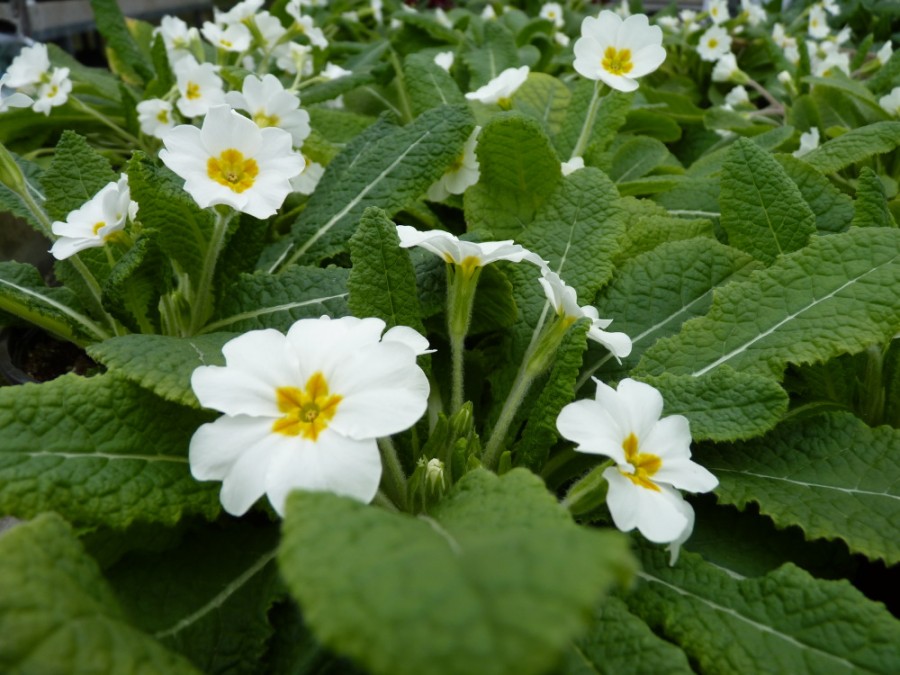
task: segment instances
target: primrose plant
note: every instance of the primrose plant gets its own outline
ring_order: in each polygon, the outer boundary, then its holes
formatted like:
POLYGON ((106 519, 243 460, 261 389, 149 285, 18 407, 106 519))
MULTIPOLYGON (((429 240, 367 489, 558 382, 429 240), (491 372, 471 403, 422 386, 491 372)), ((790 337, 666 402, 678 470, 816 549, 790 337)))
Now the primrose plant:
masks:
POLYGON ((90 373, 0 389, 0 513, 24 521, 0 536, 0 622, 16 639, 0 643, 0 672, 79 672, 111 658, 118 672, 213 673, 365 672, 380 675, 620 672, 831 672, 835 667, 889 673, 900 669, 900 620, 849 582, 872 570, 896 572, 900 426, 899 107, 900 66, 887 23, 861 21, 862 6, 798 1, 777 15, 766 2, 707 2, 703 11, 631 12, 630 5, 464 3, 435 11, 391 0, 240 2, 197 27, 167 16, 156 26, 125 18, 113 0, 91 0, 109 55, 109 69, 88 69, 51 44, 27 46, 0 78, 0 206, 43 235, 54 268, 46 276, 28 262, 0 261, 0 318, 12 330, 27 324, 84 350, 94 363, 90 373))

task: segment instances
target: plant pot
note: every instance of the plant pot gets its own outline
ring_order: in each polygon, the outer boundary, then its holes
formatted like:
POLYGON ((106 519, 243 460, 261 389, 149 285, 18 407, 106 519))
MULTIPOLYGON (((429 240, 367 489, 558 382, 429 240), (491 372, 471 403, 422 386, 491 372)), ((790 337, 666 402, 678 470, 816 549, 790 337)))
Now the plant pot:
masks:
POLYGON ((68 373, 85 374, 97 366, 82 349, 70 343, 59 340, 37 328, 8 327, 0 331, 0 376, 10 384, 22 384, 30 382, 45 382, 68 373))

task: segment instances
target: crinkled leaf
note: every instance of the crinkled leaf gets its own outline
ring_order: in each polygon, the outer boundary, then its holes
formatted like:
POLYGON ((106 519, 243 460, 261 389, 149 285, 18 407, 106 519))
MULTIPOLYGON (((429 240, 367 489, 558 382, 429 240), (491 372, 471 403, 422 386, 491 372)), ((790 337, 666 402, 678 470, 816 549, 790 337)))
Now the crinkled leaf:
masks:
POLYGON ((536 212, 553 191, 561 175, 560 161, 538 121, 515 113, 504 113, 493 118, 480 133, 476 152, 480 166, 480 178, 478 183, 467 190, 464 197, 465 213, 469 229, 487 232, 495 239, 517 238, 521 232, 533 219, 536 212))
POLYGON ((604 173, 592 168, 584 168, 562 179, 538 210, 533 221, 522 234, 520 238, 522 244, 549 262, 551 268, 576 290, 582 303, 590 302, 597 290, 608 281, 613 271, 612 259, 625 228, 624 218, 615 187, 604 173))
POLYGON ((808 538, 842 539, 851 550, 893 565, 900 560, 900 431, 884 426, 872 429, 849 413, 831 413, 787 422, 762 438, 735 445, 703 447, 698 460, 719 477, 720 484, 716 491, 719 501, 745 508, 751 501, 759 504, 760 512, 772 518, 779 527, 800 526, 808 538))
POLYGON ((858 227, 890 227, 896 225, 889 209, 883 184, 876 173, 870 167, 863 167, 858 178, 856 199, 854 203, 855 214, 851 225, 858 227))
POLYGON ((535 475, 518 468, 499 478, 483 470, 468 472, 427 518, 392 513, 325 493, 294 492, 289 498, 278 564, 291 592, 299 601, 309 626, 324 644, 359 661, 374 675, 504 673, 541 673, 552 665, 605 589, 631 571, 625 538, 617 533, 578 528, 535 475))
POLYGON ((892 617, 883 605, 867 599, 847 581, 820 581, 790 563, 761 578, 737 579, 694 554, 683 552, 676 567, 669 567, 666 554, 645 547, 642 554, 643 571, 637 573, 641 581, 636 591, 625 597, 630 610, 645 620, 651 627, 682 648, 704 673, 769 672, 797 672, 847 673, 856 672, 893 673, 900 662, 900 621, 892 617))
POLYGON ((425 111, 438 105, 465 105, 466 101, 458 86, 449 73, 435 63, 433 58, 425 54, 411 54, 404 60, 403 76, 414 114, 418 115, 425 111))
POLYGON ((176 548, 157 553, 138 552, 127 555, 105 573, 126 613, 137 626, 174 651, 180 652, 205 673, 257 673, 272 631, 266 614, 281 591, 274 559, 278 534, 277 525, 241 519, 222 526, 211 526, 188 533, 176 548))
POLYGON ((349 75, 319 83, 306 89, 302 93, 302 101, 305 106, 333 100, 342 95, 364 86, 369 85, 375 82, 375 78, 371 72, 360 71, 362 72, 354 72, 349 75))
POLYGON ((69 525, 56 515, 47 513, 0 536, 0 651, 0 670, 9 673, 65 673, 112 672, 128 675, 157 672, 175 675, 197 675, 197 671, 183 658, 168 651, 152 639, 129 624, 94 560, 86 554, 69 525))
POLYGON ((797 250, 806 244, 810 235, 815 232, 815 216, 797 188, 774 158, 749 140, 739 139, 731 148, 723 169, 720 198, 722 227, 728 234, 729 243, 766 263, 772 263, 777 256, 797 250))
POLYGON ((900 121, 881 121, 864 127, 853 129, 838 137, 830 140, 801 158, 822 173, 832 173, 852 164, 877 154, 889 152, 900 145, 900 121))
POLYGON ((210 323, 203 330, 204 334, 219 331, 242 332, 264 328, 274 328, 284 332, 297 320, 303 318, 317 318, 323 315, 337 317, 349 314, 347 303, 347 288, 348 270, 334 267, 323 268, 300 266, 295 266, 278 275, 259 272, 252 274, 243 274, 229 287, 210 323))
POLYGON ((853 218, 854 211, 853 200, 846 194, 842 192, 826 177, 801 159, 785 154, 780 154, 776 158, 792 181, 797 185, 804 200, 815 214, 817 231, 824 233, 833 233, 845 231, 853 218))
POLYGON ((900 322, 900 306, 896 301, 900 280, 900 232, 894 229, 866 228, 828 236, 813 237, 806 248, 780 258, 769 268, 755 273, 749 280, 729 285, 717 293, 707 316, 688 321, 678 335, 660 340, 645 353, 638 367, 644 372, 657 374, 667 370, 677 374, 703 375, 723 364, 744 372, 781 374, 786 363, 800 364, 826 360, 841 353, 854 353, 894 335, 900 322))
POLYGON ((347 285, 349 293, 348 305, 351 312, 357 317, 377 317, 386 321, 388 327, 399 325, 408 326, 424 334, 417 292, 415 273, 408 251, 401 248, 395 225, 381 209, 369 208, 364 213, 356 232, 349 242, 352 264, 347 285))
POLYGON ((532 72, 515 93, 512 100, 512 109, 539 121, 543 126, 545 133, 552 138, 559 133, 566 115, 572 96, 568 88, 557 78, 544 73, 532 72))
POLYGON ((486 22, 484 26, 484 38, 480 47, 463 53, 463 60, 471 72, 470 90, 473 91, 495 78, 506 69, 520 66, 518 53, 513 35, 510 30, 499 22, 486 22))
POLYGON ((175 523, 186 514, 196 514, 211 518, 220 512, 215 486, 194 481, 189 472, 187 452, 190 436, 209 416, 163 400, 125 380, 110 374, 86 379, 71 374, 46 383, 0 388, 0 512, 27 518, 47 510, 57 511, 76 523, 124 528, 133 522, 175 523))
POLYGON ((637 137, 627 139, 616 147, 611 159, 609 178, 618 183, 633 181, 646 175, 663 163, 669 156, 669 151, 661 141, 648 137, 637 137))
MULTIPOLYGON (((614 258, 614 262, 617 266, 640 254, 651 250, 665 243, 692 239, 701 237, 711 239, 715 236, 712 222, 705 218, 686 218, 669 214, 649 200, 637 200, 633 198, 623 198, 620 203, 626 212, 626 230, 618 252, 614 258)), ((709 215, 719 217, 718 212, 709 215)))
POLYGON ((131 330, 136 332, 155 333, 159 331, 160 324, 159 303, 160 296, 169 289, 171 267, 151 236, 142 236, 136 240, 134 244, 116 263, 105 282, 102 289, 104 307, 131 330))
POLYGON ((632 109, 628 111, 625 124, 620 131, 635 136, 642 135, 651 137, 666 143, 672 143, 682 138, 682 130, 676 121, 664 113, 653 109, 632 109))
POLYGON ((221 349, 226 342, 237 335, 234 333, 214 333, 184 338, 158 335, 127 335, 113 338, 91 346, 88 351, 92 358, 114 372, 165 399, 183 405, 200 408, 199 403, 191 388, 190 377, 197 367, 207 365, 225 365, 221 349))
POLYGON ((109 48, 121 63, 133 71, 145 82, 149 81, 153 76, 152 66, 146 57, 141 51, 128 29, 122 12, 116 0, 91 0, 91 5, 98 30, 104 38, 109 48))
POLYGON ((41 183, 46 200, 44 207, 49 217, 56 220, 64 220, 70 212, 79 208, 108 183, 117 179, 108 160, 88 145, 86 139, 73 131, 64 131, 56 147, 51 164, 42 176, 41 183))

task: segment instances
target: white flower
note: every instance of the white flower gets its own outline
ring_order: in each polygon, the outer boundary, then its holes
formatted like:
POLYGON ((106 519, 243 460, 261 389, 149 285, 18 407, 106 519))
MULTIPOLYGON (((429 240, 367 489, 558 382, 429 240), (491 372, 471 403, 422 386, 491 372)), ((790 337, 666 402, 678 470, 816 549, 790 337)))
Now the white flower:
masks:
POLYGON ((370 0, 370 5, 372 9, 373 16, 377 25, 383 25, 383 0, 370 0))
POLYGON ((481 18, 485 20, 492 20, 496 18, 496 13, 492 5, 487 4, 482 11, 481 18))
POLYGON ((697 11, 685 9, 679 12, 679 17, 683 23, 687 34, 691 34, 697 31, 701 28, 697 19, 697 11))
POLYGON ((127 177, 123 175, 118 182, 110 182, 81 207, 69 213, 65 222, 57 221, 52 224, 52 232, 59 237, 53 244, 50 252, 57 259, 65 259, 85 249, 102 246, 124 228, 128 220, 136 218, 137 204, 131 200, 127 177))
POLYGON ((891 92, 879 99, 879 104, 885 111, 894 116, 900 116, 900 86, 893 88, 891 92))
POLYGON ((790 72, 786 70, 783 70, 778 73, 777 77, 778 81, 782 83, 786 87, 793 87, 793 78, 790 72))
POLYGON ((879 63, 883 65, 887 63, 891 56, 893 52, 892 44, 891 40, 887 40, 884 44, 878 51, 876 54, 876 58, 879 63))
POLYGON ((259 128, 276 127, 286 130, 291 134, 294 146, 299 148, 310 133, 309 114, 300 108, 300 99, 292 93, 286 91, 280 81, 273 74, 267 74, 261 80, 253 75, 245 76, 242 92, 231 91, 226 94, 225 101, 234 108, 248 112, 259 128))
POLYGON ((836 1, 837 0, 823 0, 821 3, 822 7, 830 14, 834 16, 838 15, 840 12, 840 8, 836 1))
POLYGON ((72 89, 72 82, 69 78, 69 68, 54 68, 49 78, 38 85, 32 110, 49 116, 51 108, 65 104, 72 89))
POLYGON ((303 170, 305 163, 302 155, 292 150, 292 140, 289 133, 281 129, 272 127, 261 129, 253 122, 225 106, 216 106, 209 111, 200 129, 191 125, 179 125, 163 136, 164 149, 159 152, 160 159, 172 170, 186 180, 184 188, 194 199, 201 208, 223 204, 258 218, 266 218, 275 214, 291 190, 290 180, 303 170))
POLYGON ((328 61, 320 74, 320 76, 327 80, 332 80, 347 76, 352 75, 352 71, 343 68, 328 61))
POLYGON ((719 26, 712 26, 702 35, 697 46, 697 51, 702 60, 712 62, 717 60, 726 54, 730 52, 731 48, 732 39, 727 30, 719 26))
POLYGON ((224 93, 222 80, 216 73, 217 67, 210 63, 199 63, 191 56, 185 56, 176 63, 173 69, 176 76, 176 81, 180 96, 177 102, 178 111, 187 118, 206 115, 210 108, 224 103, 224 93))
POLYGON ((767 21, 767 14, 764 8, 759 4, 753 0, 741 0, 741 5, 742 11, 746 13, 748 22, 752 26, 756 26, 767 21))
POLYGON ((545 264, 537 255, 510 240, 479 243, 461 240, 447 232, 440 230, 421 232, 410 226, 396 225, 401 248, 420 247, 440 257, 449 264, 454 264, 469 270, 482 267, 500 260, 504 260, 516 263, 526 260, 540 266, 545 264))
POLYGON ((316 27, 312 18, 308 16, 302 16, 296 18, 295 27, 308 38, 312 46, 324 49, 328 47, 328 41, 323 32, 320 28, 316 27))
POLYGON ((21 108, 30 107, 34 101, 30 97, 20 92, 8 93, 3 93, 3 88, 7 86, 5 76, 0 78, 0 113, 5 112, 11 108, 21 108))
POLYGON ((447 28, 452 28, 453 24, 452 22, 446 13, 442 8, 439 7, 435 9, 434 16, 437 22, 441 25, 447 28))
POLYGON ((748 93, 744 86, 740 85, 733 88, 725 97, 725 104, 733 108, 740 105, 749 104, 750 102, 748 93))
POLYGON ((656 23, 663 28, 675 32, 680 28, 681 23, 677 16, 660 16, 655 18, 656 23))
POLYGON ((678 490, 707 493, 719 484, 714 475, 690 459, 691 438, 688 419, 678 414, 662 418, 663 400, 659 392, 649 385, 625 378, 614 389, 597 380, 596 398, 577 401, 564 407, 556 421, 561 435, 577 444, 577 451, 609 457, 617 464, 603 471, 609 487, 606 503, 616 527, 626 532, 636 528, 649 540, 656 543, 676 542, 692 525, 691 509, 678 490))
POLYGON ((427 198, 433 201, 441 201, 451 194, 459 195, 464 193, 467 188, 477 183, 480 176, 479 164, 476 155, 477 138, 481 130, 481 126, 476 126, 464 144, 462 153, 440 179, 428 189, 427 198))
POLYGON ((454 51, 444 51, 436 54, 434 58, 434 63, 446 71, 449 71, 454 62, 454 51))
POLYGON ((850 26, 844 26, 837 34, 833 39, 837 45, 841 45, 849 41, 852 36, 852 30, 850 26))
POLYGON ((730 17, 727 0, 710 0, 708 8, 708 14, 715 25, 719 25, 727 21, 730 17))
POLYGON ((191 55, 190 48, 192 43, 199 40, 199 33, 196 28, 190 27, 182 20, 173 16, 165 16, 161 19, 159 27, 154 30, 154 35, 158 34, 162 36, 169 60, 173 67, 183 58, 191 55))
POLYGON ((265 10, 256 15, 253 20, 263 43, 259 45, 263 50, 270 51, 274 57, 288 54, 288 43, 279 44, 282 38, 287 34, 287 30, 283 27, 279 19, 265 10))
MULTIPOLYGON (((836 49, 834 43, 823 42, 820 46, 833 45, 833 47, 824 49, 825 57, 821 58, 817 53, 810 53, 811 67, 813 75, 818 76, 828 76, 832 71, 835 68, 849 74, 850 70, 850 63, 849 54, 836 49)), ((811 43, 807 43, 808 47, 812 47, 811 43)))
POLYGON ((381 319, 347 317, 331 320, 326 317, 297 321, 285 335, 273 329, 251 331, 224 344, 226 367, 201 366, 192 373, 192 386, 202 406, 226 413, 215 421, 201 426, 190 441, 189 458, 192 475, 199 480, 222 480, 221 501, 228 514, 243 515, 264 493, 277 512, 283 516, 286 497, 294 489, 331 492, 368 503, 377 492, 382 470, 376 439, 402 431, 414 424, 426 410, 429 385, 412 349, 400 342, 380 339, 385 326, 381 319))
POLYGON ((324 167, 320 164, 308 161, 304 156, 306 165, 303 171, 298 175, 291 179, 291 187, 294 192, 306 195, 311 195, 315 190, 324 172, 324 167))
POLYGON ((174 120, 172 115, 173 109, 172 104, 162 99, 148 99, 137 104, 138 119, 142 133, 158 138, 162 138, 165 133, 170 129, 174 127, 174 120))
POLYGON ((563 176, 567 176, 578 170, 582 169, 585 165, 583 157, 577 156, 567 161, 561 163, 561 171, 563 176))
POLYGON ((613 333, 603 330, 612 323, 612 319, 600 319, 598 311, 594 306, 579 306, 575 289, 567 285, 556 272, 551 271, 548 267, 542 267, 542 277, 538 280, 544 289, 547 298, 558 315, 569 322, 573 322, 585 317, 591 320, 591 326, 588 331, 587 337, 606 347, 617 360, 630 354, 632 347, 631 339, 625 333, 613 333))
POLYGON ((293 75, 299 73, 305 77, 313 73, 314 66, 313 59, 309 57, 312 51, 312 47, 308 45, 304 45, 294 42, 289 42, 284 45, 280 45, 273 53, 276 57, 276 63, 278 67, 293 75), (281 48, 286 46, 286 50, 281 48))
POLYGON ((12 88, 25 89, 38 85, 49 71, 51 67, 46 44, 38 43, 32 46, 23 48, 13 60, 3 77, 6 85, 12 88))
POLYGON ((614 11, 616 15, 623 19, 625 19, 631 16, 631 12, 629 2, 629 0, 621 0, 619 4, 614 11))
POLYGON ((564 16, 562 6, 556 2, 549 2, 542 5, 539 16, 552 22, 555 28, 562 28, 564 25, 564 16))
MULTIPOLYGON (((445 465, 439 458, 432 458, 424 465, 425 469, 425 478, 431 489, 446 488, 446 480, 444 475, 445 465)), ((424 464, 424 457, 420 461, 424 464)))
POLYGON ((264 0, 244 0, 235 5, 228 11, 224 13, 214 8, 214 16, 216 24, 222 24, 229 25, 243 22, 252 18, 258 10, 262 7, 264 0))
POLYGON ((730 81, 741 72, 737 64, 735 55, 729 52, 719 58, 715 64, 712 73, 712 80, 716 82, 726 82, 730 81))
POLYGON ((820 5, 814 5, 809 9, 808 31, 809 35, 817 39, 821 39, 826 37, 830 34, 830 29, 827 22, 827 16, 824 8, 820 5))
POLYGON ((466 93, 465 97, 469 100, 475 100, 487 104, 497 104, 507 107, 512 96, 526 80, 530 71, 528 65, 517 68, 507 68, 496 77, 475 91, 466 93))
POLYGON ((252 36, 249 29, 243 23, 233 23, 228 25, 224 29, 215 23, 207 21, 203 25, 201 32, 208 42, 217 48, 230 52, 242 52, 248 49, 252 40, 252 36))
POLYGON ((650 26, 646 14, 636 14, 623 20, 613 12, 603 9, 597 18, 589 16, 584 19, 581 26, 581 36, 574 44, 574 69, 585 78, 602 81, 609 86, 620 91, 634 91, 638 86, 636 79, 655 71, 667 57, 662 45, 663 35, 660 26, 650 26))
POLYGON ((560 31, 556 31, 553 35, 553 39, 560 45, 563 47, 567 47, 570 43, 570 39, 568 35, 560 31))
POLYGON ((820 139, 820 136, 818 128, 814 127, 808 132, 802 133, 800 137, 800 147, 792 153, 794 157, 802 157, 818 147, 820 139))

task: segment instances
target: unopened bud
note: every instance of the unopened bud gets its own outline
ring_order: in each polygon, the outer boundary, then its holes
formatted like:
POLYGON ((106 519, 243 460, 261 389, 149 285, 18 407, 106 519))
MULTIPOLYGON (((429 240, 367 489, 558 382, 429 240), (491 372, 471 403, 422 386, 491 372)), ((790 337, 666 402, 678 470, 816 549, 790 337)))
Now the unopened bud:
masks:
POLYGON ((25 194, 27 189, 25 179, 20 168, 11 154, 1 142, 0 144, 0 182, 14 192, 20 195, 25 194))

